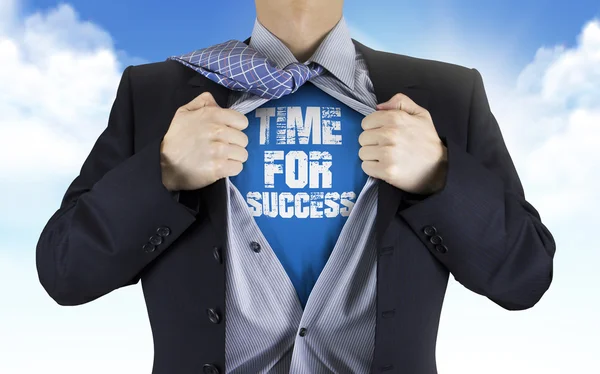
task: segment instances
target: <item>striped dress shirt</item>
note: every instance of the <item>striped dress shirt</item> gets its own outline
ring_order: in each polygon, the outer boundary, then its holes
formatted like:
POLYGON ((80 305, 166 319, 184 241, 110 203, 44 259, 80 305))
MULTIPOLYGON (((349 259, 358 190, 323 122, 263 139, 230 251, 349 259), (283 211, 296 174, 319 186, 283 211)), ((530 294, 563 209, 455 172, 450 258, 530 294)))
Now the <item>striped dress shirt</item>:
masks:
MULTIPOLYGON (((225 359, 226 373, 273 373, 277 374, 298 373, 368 373, 373 356, 376 318, 376 254, 374 228, 377 204, 377 182, 369 177, 343 227, 331 254, 315 285, 303 310, 292 282, 256 223, 245 199, 231 181, 227 177, 227 253, 225 257, 226 275, 226 330, 225 359)), ((326 73, 310 80, 315 86, 364 115, 375 112, 376 99, 365 61, 355 48, 343 16, 306 63, 314 61, 326 68, 326 73)), ((281 68, 298 61, 286 46, 256 19, 249 45, 266 56, 281 68)), ((229 96, 228 107, 246 115, 269 100, 247 92, 232 91, 229 96)))

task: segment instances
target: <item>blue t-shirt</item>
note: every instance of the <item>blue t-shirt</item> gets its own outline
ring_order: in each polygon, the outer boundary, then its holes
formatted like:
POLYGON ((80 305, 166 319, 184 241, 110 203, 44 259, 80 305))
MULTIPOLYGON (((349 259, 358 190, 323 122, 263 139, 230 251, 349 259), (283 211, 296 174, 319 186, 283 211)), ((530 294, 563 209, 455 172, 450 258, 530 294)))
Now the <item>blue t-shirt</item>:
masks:
POLYGON ((343 226, 368 176, 363 172, 358 154, 359 147, 358 137, 362 131, 361 126, 363 115, 318 88, 308 81, 294 93, 269 101, 247 114, 249 125, 244 131, 250 139, 247 148, 249 156, 241 173, 229 178, 244 197, 260 229, 282 264, 295 288, 303 307, 335 244, 343 226))

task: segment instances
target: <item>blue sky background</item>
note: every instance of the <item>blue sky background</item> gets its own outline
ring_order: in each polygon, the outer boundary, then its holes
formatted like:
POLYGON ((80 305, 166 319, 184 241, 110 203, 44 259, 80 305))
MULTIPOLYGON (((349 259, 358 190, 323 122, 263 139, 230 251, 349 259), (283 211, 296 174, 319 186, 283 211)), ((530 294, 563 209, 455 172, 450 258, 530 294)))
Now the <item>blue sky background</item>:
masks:
MULTIPOLYGON (((512 0, 426 0, 414 1, 372 0, 368 1, 346 0, 344 10, 346 19, 367 32, 382 46, 397 51, 416 53, 422 55, 428 48, 421 45, 421 41, 433 41, 443 33, 451 33, 465 44, 498 42, 516 68, 529 62, 538 48, 543 45, 574 44, 576 36, 585 22, 600 14, 600 2, 591 0, 563 1, 541 0, 518 1, 512 0)), ((76 0, 69 2, 78 12, 82 20, 90 21, 101 27, 112 35, 116 48, 125 51, 130 55, 150 61, 159 61, 172 54, 183 53, 201 46, 215 44, 231 38, 243 40, 250 35, 255 15, 254 0, 231 0, 219 2, 180 0, 110 0, 100 1, 76 0), (227 25, 216 15, 225 10, 229 12, 227 25)), ((23 7, 23 14, 51 9, 60 2, 49 0, 26 0, 23 7)))
MULTIPOLYGON (((600 288, 600 247, 593 234, 599 224, 600 148, 600 1, 477 1, 473 0, 371 1, 346 0, 344 15, 354 38, 376 49, 445 61, 477 68, 482 73, 490 102, 525 188, 526 198, 537 208, 556 240, 555 278, 550 290, 533 309, 511 313, 451 281, 442 313, 437 354, 440 374, 591 374, 600 372, 600 288)), ((239 1, 75 0, 64 3, 48 0, 0 0, 0 129, 4 139, 0 152, 0 296, 0 373, 150 373, 152 362, 152 338, 140 286, 126 287, 80 307, 62 307, 53 302, 39 285, 35 268, 35 247, 41 230, 55 210, 99 134, 104 130, 120 76, 126 65, 163 60, 170 56, 232 39, 244 40, 250 35, 255 16, 254 1, 239 1), (229 11, 227 25, 215 15, 224 10, 229 11)))

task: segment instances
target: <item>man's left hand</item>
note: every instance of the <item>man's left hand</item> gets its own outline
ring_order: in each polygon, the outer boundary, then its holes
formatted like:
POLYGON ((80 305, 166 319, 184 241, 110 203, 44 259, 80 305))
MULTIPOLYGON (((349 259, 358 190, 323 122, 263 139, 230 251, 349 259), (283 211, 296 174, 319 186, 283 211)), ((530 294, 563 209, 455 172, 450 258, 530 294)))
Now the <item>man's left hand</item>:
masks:
POLYGON ((428 195, 443 189, 447 171, 447 150, 438 135, 429 112, 415 103, 406 95, 399 93, 386 102, 377 105, 377 111, 366 116, 362 121, 363 132, 359 137, 360 150, 359 154, 364 172, 371 177, 381 179, 398 188, 411 193, 428 195))

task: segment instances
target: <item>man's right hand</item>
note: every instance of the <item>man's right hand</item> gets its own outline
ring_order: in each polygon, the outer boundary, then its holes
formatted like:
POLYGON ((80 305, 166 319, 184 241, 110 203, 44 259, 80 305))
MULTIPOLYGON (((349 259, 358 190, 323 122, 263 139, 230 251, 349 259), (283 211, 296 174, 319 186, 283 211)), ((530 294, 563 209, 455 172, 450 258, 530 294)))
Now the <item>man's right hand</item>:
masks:
POLYGON ((170 191, 198 189, 209 185, 222 178, 239 174, 243 168, 243 164, 248 158, 246 147, 248 143, 248 136, 242 132, 248 125, 248 120, 246 116, 235 110, 220 107, 209 92, 205 92, 177 110, 165 135, 161 144, 161 159, 162 181, 166 188, 170 191))

